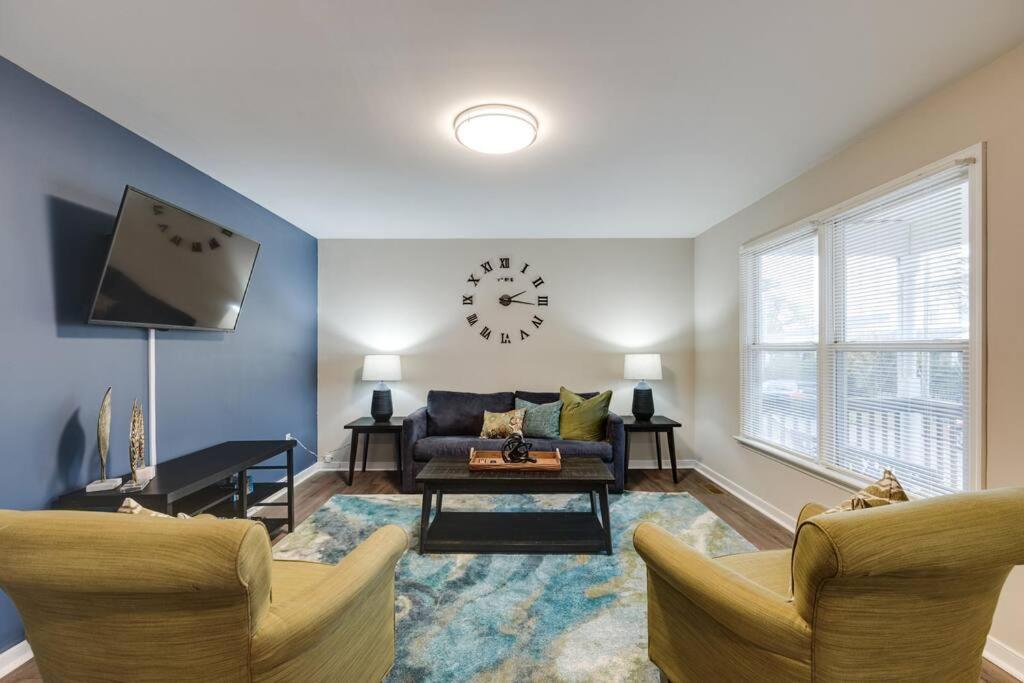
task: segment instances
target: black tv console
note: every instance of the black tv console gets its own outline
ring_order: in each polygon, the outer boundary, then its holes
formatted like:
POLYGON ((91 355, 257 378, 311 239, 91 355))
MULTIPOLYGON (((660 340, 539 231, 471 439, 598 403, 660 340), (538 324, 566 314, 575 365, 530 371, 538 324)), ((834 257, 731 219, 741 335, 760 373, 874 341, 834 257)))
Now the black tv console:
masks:
POLYGON ((67 509, 115 511, 126 497, 131 497, 145 507, 168 514, 185 513, 191 515, 207 513, 222 517, 247 517, 251 506, 287 506, 287 519, 267 518, 263 520, 273 535, 283 523, 287 523, 289 532, 295 529, 294 504, 294 440, 274 441, 228 441, 156 465, 156 475, 143 491, 125 494, 116 489, 89 493, 82 489, 60 496, 56 507, 67 509), (285 470, 287 475, 284 482, 255 483, 252 492, 248 492, 247 477, 249 471, 285 470), (282 453, 287 453, 287 465, 264 465, 258 464, 282 453), (287 490, 287 501, 266 502, 267 498, 282 490, 287 490), (223 484, 237 473, 238 487, 228 487, 223 484))

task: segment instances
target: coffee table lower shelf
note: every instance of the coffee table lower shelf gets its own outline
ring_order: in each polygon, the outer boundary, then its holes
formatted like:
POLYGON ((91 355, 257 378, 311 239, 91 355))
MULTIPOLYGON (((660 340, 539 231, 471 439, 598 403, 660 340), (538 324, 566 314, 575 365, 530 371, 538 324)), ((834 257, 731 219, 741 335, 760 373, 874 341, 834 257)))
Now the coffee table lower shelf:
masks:
POLYGON ((591 512, 479 512, 441 511, 435 515, 421 544, 421 553, 505 553, 522 554, 545 553, 601 553, 610 551, 604 528, 596 515, 591 512))

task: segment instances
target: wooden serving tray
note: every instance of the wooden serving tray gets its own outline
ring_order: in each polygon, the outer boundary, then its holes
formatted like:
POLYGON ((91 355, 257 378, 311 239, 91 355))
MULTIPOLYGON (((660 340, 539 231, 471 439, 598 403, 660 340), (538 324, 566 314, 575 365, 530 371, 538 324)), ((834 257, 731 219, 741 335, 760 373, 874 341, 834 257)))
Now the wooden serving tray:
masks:
POLYGON ((521 463, 507 463, 503 460, 501 451, 481 451, 471 448, 469 462, 469 471, 560 471, 562 467, 560 451, 531 451, 530 455, 537 459, 536 463, 525 462, 521 463))

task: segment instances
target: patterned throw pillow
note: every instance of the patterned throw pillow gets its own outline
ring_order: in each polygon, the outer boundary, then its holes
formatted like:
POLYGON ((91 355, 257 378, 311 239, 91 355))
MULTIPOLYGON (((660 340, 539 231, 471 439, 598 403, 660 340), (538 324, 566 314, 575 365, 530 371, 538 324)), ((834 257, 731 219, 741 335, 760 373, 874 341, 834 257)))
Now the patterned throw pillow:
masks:
POLYGON ((562 439, 571 440, 600 441, 605 438, 606 424, 612 392, 607 390, 589 399, 585 399, 561 386, 560 395, 563 405, 560 421, 560 434, 562 439))
POLYGON ((522 436, 525 410, 518 409, 502 413, 484 412, 484 418, 483 427, 480 436, 484 438, 507 438, 515 434, 522 436))
POLYGON ((561 400, 544 404, 537 404, 517 398, 515 403, 516 409, 525 410, 525 414, 523 426, 524 437, 556 439, 560 438, 559 426, 561 410, 563 405, 561 400))
POLYGON ((824 514, 845 511, 871 508, 896 503, 907 502, 909 499, 904 490, 892 472, 885 469, 882 478, 859 491, 851 498, 832 508, 826 510, 824 514))
MULTIPOLYGON (((126 497, 116 512, 126 514, 141 515, 155 517, 161 517, 170 518, 171 516, 145 507, 130 497, 126 497)), ((178 513, 176 518, 183 519, 191 519, 190 516, 184 513, 178 513)))

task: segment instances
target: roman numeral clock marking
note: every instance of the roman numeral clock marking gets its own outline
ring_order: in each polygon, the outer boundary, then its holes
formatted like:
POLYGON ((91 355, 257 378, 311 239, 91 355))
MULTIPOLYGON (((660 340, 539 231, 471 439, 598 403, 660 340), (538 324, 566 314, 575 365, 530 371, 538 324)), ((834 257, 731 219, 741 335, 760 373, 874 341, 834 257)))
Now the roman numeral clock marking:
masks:
POLYGON ((466 280, 467 285, 472 284, 473 294, 461 294, 461 307, 471 306, 469 314, 465 316, 468 327, 473 328, 480 324, 477 335, 485 342, 490 342, 493 336, 500 346, 512 346, 514 341, 512 330, 518 329, 520 344, 530 338, 532 334, 527 331, 532 324, 534 335, 544 322, 544 318, 534 313, 540 307, 550 307, 549 295, 536 292, 546 284, 543 278, 532 271, 528 276, 532 264, 524 261, 518 263, 511 257, 500 256, 493 259, 486 259, 471 271, 466 280))

